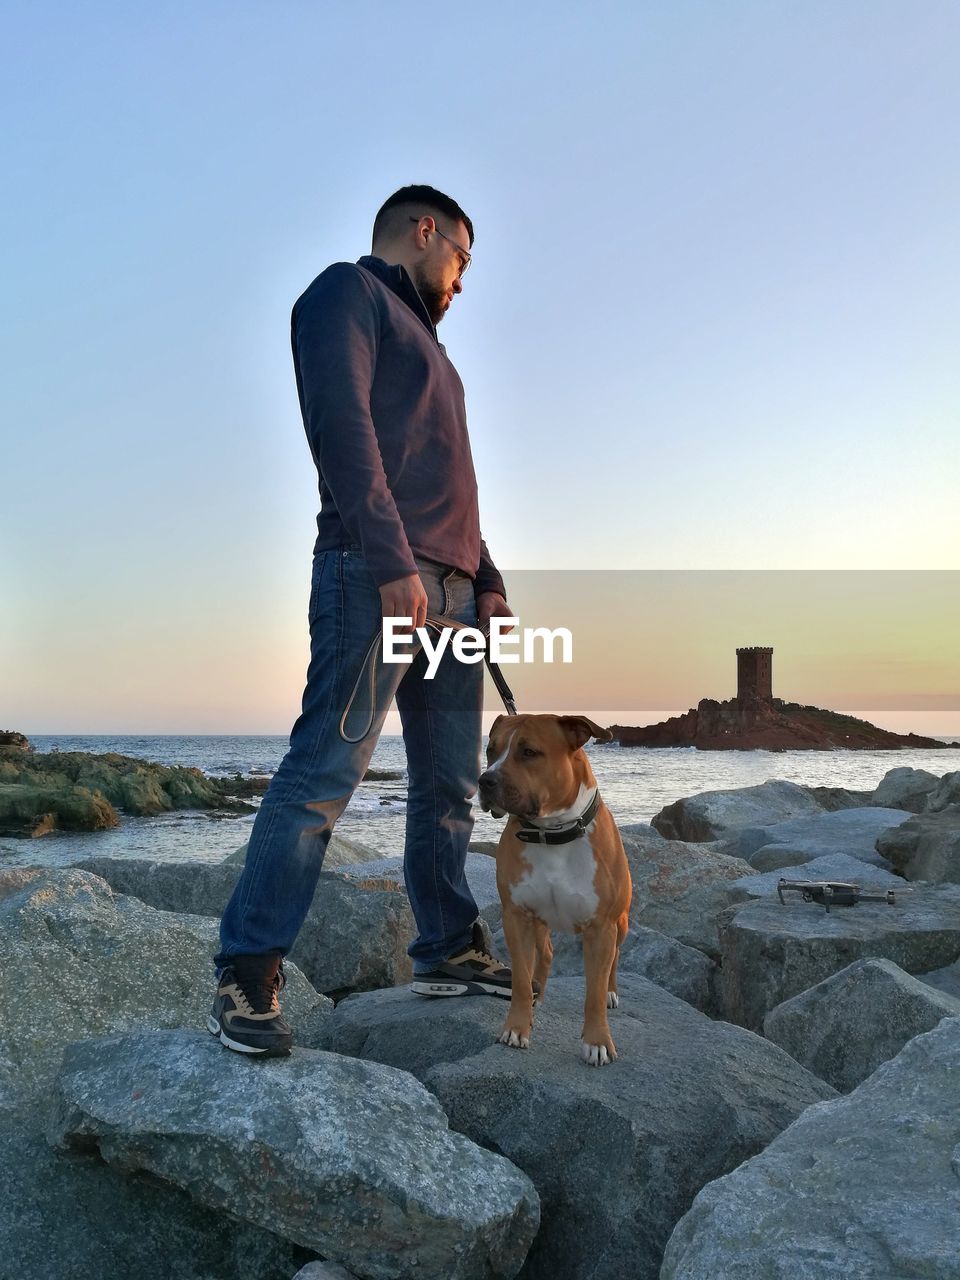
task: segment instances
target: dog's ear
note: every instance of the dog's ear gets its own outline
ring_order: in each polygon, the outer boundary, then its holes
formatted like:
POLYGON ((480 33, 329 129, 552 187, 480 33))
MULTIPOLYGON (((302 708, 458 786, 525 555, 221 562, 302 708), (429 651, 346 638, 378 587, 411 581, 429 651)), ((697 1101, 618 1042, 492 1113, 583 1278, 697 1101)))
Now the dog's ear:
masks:
POLYGON ((488 738, 492 738, 498 726, 506 717, 502 714, 497 716, 491 726, 488 734, 488 738))
POLYGON ((603 728, 587 717, 579 716, 562 716, 558 718, 561 726, 573 750, 577 750, 593 737, 602 742, 610 742, 614 736, 609 729, 603 728))

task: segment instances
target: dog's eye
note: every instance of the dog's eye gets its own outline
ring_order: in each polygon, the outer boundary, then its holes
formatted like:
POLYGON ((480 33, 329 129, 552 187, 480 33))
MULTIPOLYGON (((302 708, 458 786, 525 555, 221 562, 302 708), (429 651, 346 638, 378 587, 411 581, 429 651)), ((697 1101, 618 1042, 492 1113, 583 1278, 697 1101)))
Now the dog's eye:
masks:
POLYGON ((522 750, 521 755, 526 758, 530 758, 537 757, 543 753, 530 747, 524 747, 522 750))

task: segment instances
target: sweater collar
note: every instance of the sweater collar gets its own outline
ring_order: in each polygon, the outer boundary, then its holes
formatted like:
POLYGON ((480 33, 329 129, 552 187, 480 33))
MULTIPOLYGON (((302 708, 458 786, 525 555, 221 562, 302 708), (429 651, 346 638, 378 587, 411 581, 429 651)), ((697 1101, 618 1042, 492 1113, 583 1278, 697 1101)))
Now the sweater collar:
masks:
POLYGON ((358 259, 357 264, 374 275, 408 305, 437 340, 437 333, 421 297, 409 274, 401 264, 389 264, 379 257, 367 255, 358 259))

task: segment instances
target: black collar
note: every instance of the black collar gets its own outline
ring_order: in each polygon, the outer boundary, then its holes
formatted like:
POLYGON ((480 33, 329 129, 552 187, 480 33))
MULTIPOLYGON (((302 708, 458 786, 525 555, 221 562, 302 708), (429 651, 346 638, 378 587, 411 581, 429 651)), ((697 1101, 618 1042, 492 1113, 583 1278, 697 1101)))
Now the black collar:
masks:
POLYGON ((583 835, 596 816, 600 803, 600 794, 598 788, 593 798, 583 813, 568 826, 551 829, 547 829, 533 826, 521 827, 515 834, 522 842, 552 845, 563 844, 573 841, 583 835))

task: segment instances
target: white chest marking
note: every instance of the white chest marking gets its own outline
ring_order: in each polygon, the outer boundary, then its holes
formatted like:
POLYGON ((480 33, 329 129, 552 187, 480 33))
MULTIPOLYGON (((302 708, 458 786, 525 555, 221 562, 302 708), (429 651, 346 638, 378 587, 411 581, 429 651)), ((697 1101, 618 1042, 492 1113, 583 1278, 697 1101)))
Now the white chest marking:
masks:
POLYGON ((583 836, 566 844, 549 846, 525 845, 522 858, 531 867, 511 890, 511 898, 516 906, 527 908, 552 928, 573 933, 575 926, 587 924, 595 915, 598 907, 598 896, 594 886, 596 867, 594 852, 588 838, 583 836))

